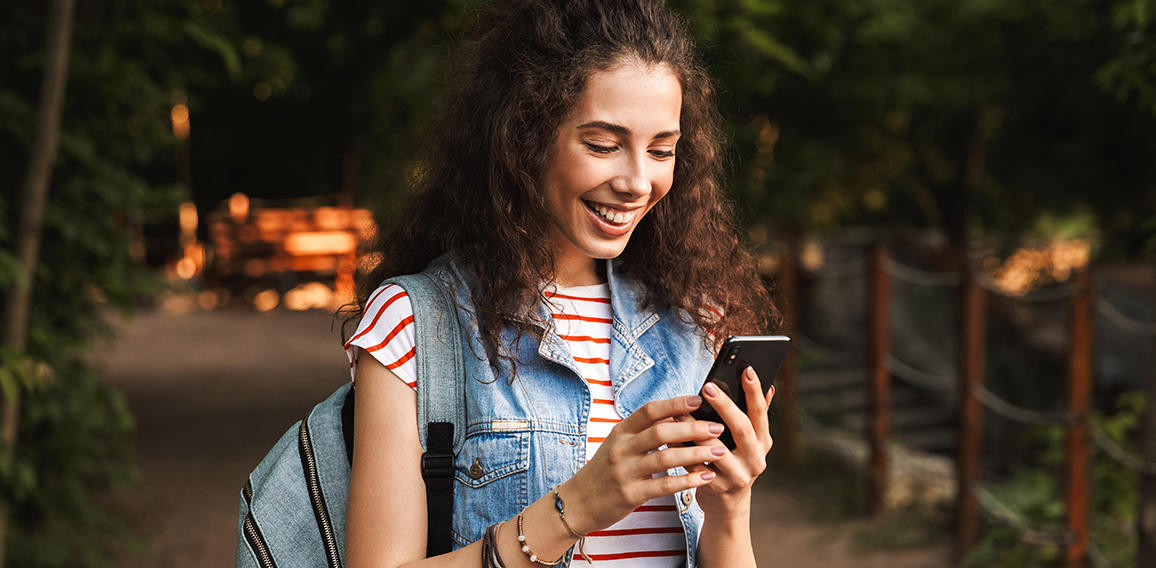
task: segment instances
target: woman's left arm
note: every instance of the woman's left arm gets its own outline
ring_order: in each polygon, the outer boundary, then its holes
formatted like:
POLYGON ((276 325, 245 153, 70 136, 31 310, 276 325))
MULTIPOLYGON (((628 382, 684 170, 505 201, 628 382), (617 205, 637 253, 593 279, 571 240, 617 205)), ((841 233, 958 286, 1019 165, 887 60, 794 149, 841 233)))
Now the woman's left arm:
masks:
MULTIPOLYGON (((706 568, 733 567, 756 567, 750 529, 752 485, 756 479, 766 468, 766 457, 772 445, 769 429, 768 407, 774 396, 774 386, 763 398, 759 378, 753 369, 748 367, 742 374, 741 382, 745 392, 748 407, 745 415, 730 398, 710 382, 704 386, 703 395, 723 419, 735 440, 736 448, 709 466, 704 465, 693 468, 712 469, 719 475, 708 484, 696 489, 697 500, 704 513, 704 522, 700 533, 697 556, 699 565, 706 568)), ((723 446, 717 438, 701 443, 723 446)))

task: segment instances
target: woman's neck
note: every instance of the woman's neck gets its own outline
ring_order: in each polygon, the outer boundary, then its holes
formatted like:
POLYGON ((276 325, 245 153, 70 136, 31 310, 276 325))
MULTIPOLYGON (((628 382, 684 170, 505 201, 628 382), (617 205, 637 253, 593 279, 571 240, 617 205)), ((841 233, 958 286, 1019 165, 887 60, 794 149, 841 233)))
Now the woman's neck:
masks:
POLYGON ((575 287, 601 284, 607 282, 606 271, 606 265, 607 261, 599 259, 593 259, 579 253, 576 257, 559 256, 555 261, 554 283, 562 287, 575 287))

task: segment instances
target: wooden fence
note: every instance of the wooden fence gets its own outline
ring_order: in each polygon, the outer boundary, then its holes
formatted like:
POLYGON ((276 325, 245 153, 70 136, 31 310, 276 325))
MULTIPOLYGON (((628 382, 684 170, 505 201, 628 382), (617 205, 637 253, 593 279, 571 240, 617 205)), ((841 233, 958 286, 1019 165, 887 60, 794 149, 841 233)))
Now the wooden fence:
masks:
MULTIPOLYGON (((984 408, 1021 423, 1041 425, 1058 424, 1065 428, 1064 494, 1066 509, 1064 534, 1048 537, 1063 548, 1066 567, 1083 567, 1087 559, 1100 566, 1104 560, 1089 540, 1089 459, 1093 443, 1125 465, 1145 472, 1156 471, 1156 465, 1146 464, 1112 444, 1106 435, 1095 430, 1090 418, 1093 377, 1093 308, 1097 309, 1112 323, 1131 333, 1156 336, 1156 325, 1127 319, 1103 299, 1096 297, 1089 270, 1077 270, 1070 280, 1052 289, 1012 298, 1023 301, 1062 301, 1069 302, 1067 380, 1064 412, 1047 413, 1016 407, 985 388, 988 295, 1001 292, 984 273, 974 267, 958 272, 928 272, 897 264, 883 246, 871 248, 867 264, 868 300, 866 369, 869 406, 866 435, 869 448, 868 509, 871 515, 882 513, 889 484, 891 431, 891 380, 912 368, 893 357, 889 319, 893 279, 932 286, 958 286, 961 300, 958 373, 958 432, 955 464, 958 487, 954 527, 955 555, 961 560, 974 549, 979 537, 981 512, 992 507, 990 494, 983 490, 982 480, 984 408)), ((779 439, 788 441, 777 450, 789 464, 795 460, 799 408, 795 399, 785 396, 780 403, 779 439)), ((799 262, 794 247, 789 247, 778 263, 778 281, 787 307, 797 307, 799 262)), ((784 366, 778 383, 792 393, 796 374, 793 357, 784 366)), ((787 313, 788 334, 797 331, 798 316, 787 313)), ((908 375, 908 381, 919 386, 919 377, 908 375)))

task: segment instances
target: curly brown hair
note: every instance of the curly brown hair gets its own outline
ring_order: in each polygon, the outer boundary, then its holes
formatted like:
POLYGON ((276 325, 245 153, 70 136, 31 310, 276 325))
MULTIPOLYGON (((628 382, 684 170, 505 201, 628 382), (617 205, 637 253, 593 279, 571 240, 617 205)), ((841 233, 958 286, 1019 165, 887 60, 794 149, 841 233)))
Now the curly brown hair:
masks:
POLYGON ((539 289, 554 274, 554 255, 548 236, 554 222, 547 210, 539 182, 559 126, 576 105, 588 77, 624 61, 667 66, 681 83, 683 95, 674 179, 669 193, 640 221, 616 266, 646 286, 648 306, 671 308, 714 338, 761 332, 779 317, 756 273, 753 258, 737 238, 731 203, 724 197, 722 141, 711 82, 695 52, 685 25, 661 0, 508 0, 488 3, 478 10, 472 34, 455 49, 442 108, 428 128, 424 162, 403 218, 379 239, 380 262, 359 289, 355 318, 363 312, 371 292, 388 276, 419 272, 438 256, 447 255, 472 275, 472 298, 487 354, 495 364, 510 352, 499 343, 499 332, 506 326, 534 334, 545 324, 521 318, 542 299, 539 289))

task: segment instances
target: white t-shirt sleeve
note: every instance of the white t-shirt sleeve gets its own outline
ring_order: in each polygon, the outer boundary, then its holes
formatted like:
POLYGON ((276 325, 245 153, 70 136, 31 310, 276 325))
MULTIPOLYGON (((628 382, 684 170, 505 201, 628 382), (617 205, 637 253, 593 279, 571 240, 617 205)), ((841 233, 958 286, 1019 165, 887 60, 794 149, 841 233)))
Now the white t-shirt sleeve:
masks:
POLYGON ((357 359, 363 352, 371 355, 394 373, 409 386, 416 389, 416 364, 414 359, 416 348, 412 306, 404 289, 394 283, 377 288, 371 296, 356 332, 345 344, 346 353, 350 361, 351 375, 355 377, 357 359))

